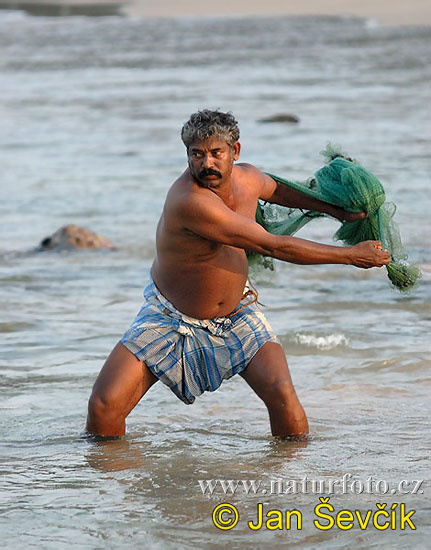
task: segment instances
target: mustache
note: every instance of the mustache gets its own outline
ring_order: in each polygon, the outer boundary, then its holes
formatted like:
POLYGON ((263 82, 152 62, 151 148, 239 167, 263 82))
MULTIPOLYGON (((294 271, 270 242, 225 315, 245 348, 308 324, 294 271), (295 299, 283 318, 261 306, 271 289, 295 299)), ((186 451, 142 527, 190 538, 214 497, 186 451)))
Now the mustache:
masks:
POLYGON ((222 174, 219 171, 211 169, 202 169, 198 174, 198 178, 203 178, 207 176, 213 175, 219 178, 220 179, 222 178, 222 174))

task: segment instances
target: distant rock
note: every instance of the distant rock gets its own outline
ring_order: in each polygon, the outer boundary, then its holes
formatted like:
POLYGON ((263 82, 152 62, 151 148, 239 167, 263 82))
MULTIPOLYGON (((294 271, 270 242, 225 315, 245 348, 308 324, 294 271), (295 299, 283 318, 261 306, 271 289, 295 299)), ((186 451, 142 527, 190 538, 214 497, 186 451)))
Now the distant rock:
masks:
POLYGON ((42 240, 39 246, 39 250, 56 250, 79 249, 111 249, 115 247, 110 241, 98 234, 86 228, 75 225, 66 225, 57 230, 56 232, 42 240))
POLYGON ((62 17, 69 16, 117 16, 122 14, 124 7, 128 5, 129 0, 0 0, 0 9, 8 9, 23 10, 31 15, 44 16, 58 16, 62 17))
POLYGON ((272 116, 258 120, 258 122, 263 123, 285 123, 296 124, 300 121, 299 117, 293 114, 277 114, 272 116))

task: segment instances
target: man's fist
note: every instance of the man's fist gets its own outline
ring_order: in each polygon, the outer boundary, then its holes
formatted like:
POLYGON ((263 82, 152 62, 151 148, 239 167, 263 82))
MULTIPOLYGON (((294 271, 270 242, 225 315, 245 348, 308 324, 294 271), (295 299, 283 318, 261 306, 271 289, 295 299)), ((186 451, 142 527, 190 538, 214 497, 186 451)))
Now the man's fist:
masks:
POLYGON ((381 267, 389 264, 390 258, 391 257, 390 252, 386 250, 382 250, 382 245, 380 241, 365 241, 355 245, 350 248, 350 256, 352 264, 360 268, 368 269, 374 267, 381 267))

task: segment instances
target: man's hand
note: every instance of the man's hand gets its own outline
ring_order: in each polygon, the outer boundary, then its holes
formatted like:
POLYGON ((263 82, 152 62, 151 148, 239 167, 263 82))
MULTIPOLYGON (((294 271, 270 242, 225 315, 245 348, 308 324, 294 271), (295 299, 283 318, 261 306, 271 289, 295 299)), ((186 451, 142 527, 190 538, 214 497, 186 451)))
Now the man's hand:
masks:
POLYGON ((354 212, 350 212, 343 209, 342 208, 334 207, 335 211, 331 214, 340 221, 354 222, 357 221, 364 219, 367 217, 367 213, 363 212, 356 213, 354 212))
POLYGON ((367 213, 363 212, 357 213, 345 211, 343 213, 343 218, 339 221, 343 221, 352 222, 364 219, 367 217, 367 213))
POLYGON ((354 266, 361 268, 368 269, 374 267, 381 267, 390 263, 390 252, 386 250, 382 250, 382 245, 380 241, 365 241, 355 245, 350 248, 350 258, 354 266))

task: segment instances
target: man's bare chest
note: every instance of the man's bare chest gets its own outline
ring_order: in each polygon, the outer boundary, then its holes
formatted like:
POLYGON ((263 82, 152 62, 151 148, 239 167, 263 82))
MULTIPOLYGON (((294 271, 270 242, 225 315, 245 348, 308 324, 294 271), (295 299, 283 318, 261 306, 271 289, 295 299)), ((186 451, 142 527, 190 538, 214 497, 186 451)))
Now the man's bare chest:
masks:
POLYGON ((238 189, 233 191, 232 196, 229 201, 225 201, 226 206, 236 213, 240 215, 248 218, 254 220, 257 206, 258 198, 255 194, 248 190, 242 187, 238 189))

